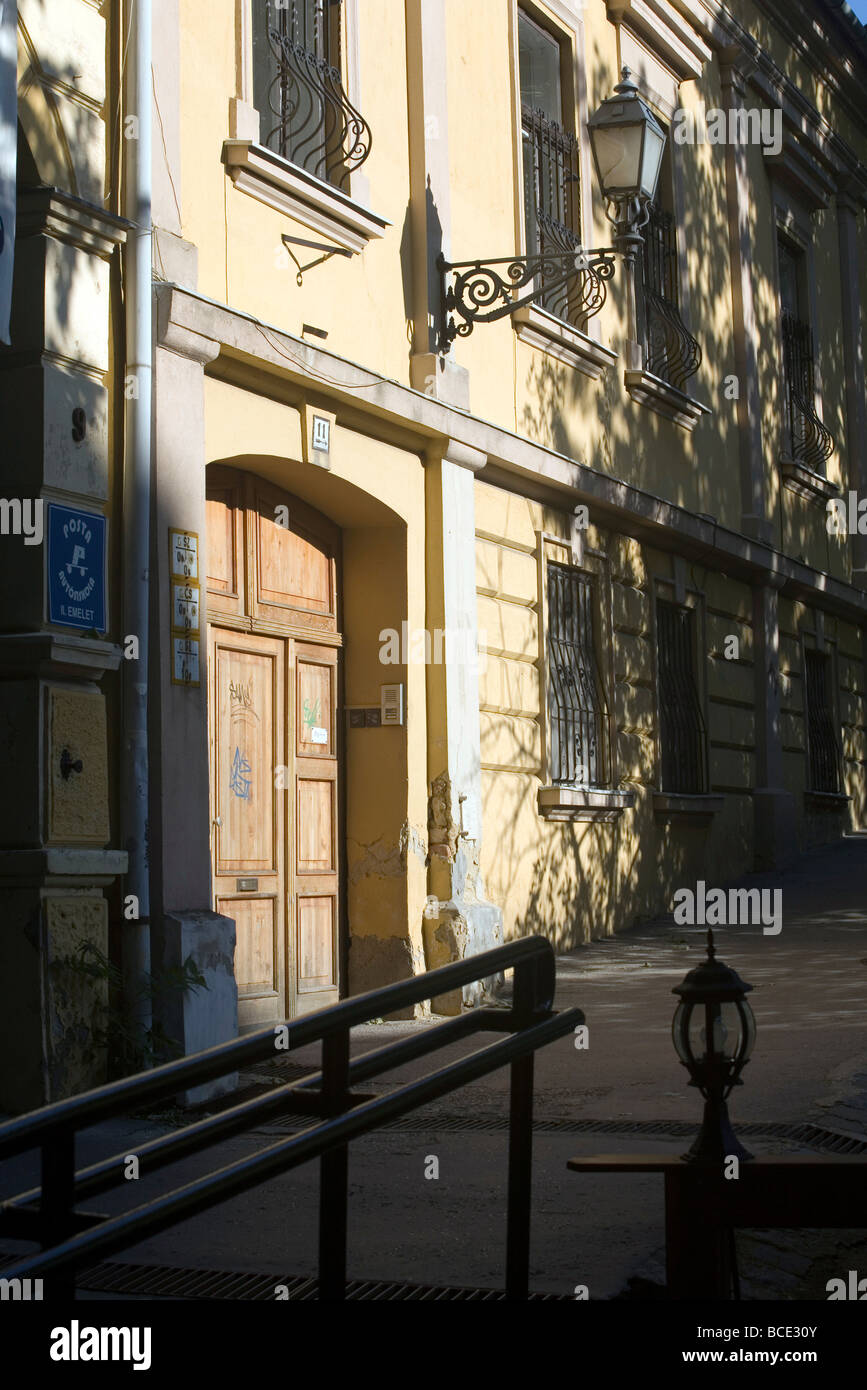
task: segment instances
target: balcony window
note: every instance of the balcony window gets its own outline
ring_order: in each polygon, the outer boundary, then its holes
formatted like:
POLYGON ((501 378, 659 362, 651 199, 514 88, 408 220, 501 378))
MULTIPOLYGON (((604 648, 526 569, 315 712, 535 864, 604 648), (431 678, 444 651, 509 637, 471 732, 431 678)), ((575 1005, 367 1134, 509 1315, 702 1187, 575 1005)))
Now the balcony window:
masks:
POLYGON ((550 776, 553 785, 603 788, 609 785, 608 720, 596 652, 594 624, 594 590, 592 577, 572 567, 550 562, 547 566, 548 605, 548 631, 550 776))
POLYGON ((781 313, 781 336, 783 379, 783 449, 790 458, 817 473, 824 474, 827 461, 835 447, 834 439, 815 409, 816 389, 812 330, 806 305, 804 255, 781 237, 778 241, 778 255, 781 313))
MULTIPOLYGON (((560 42, 523 12, 519 11, 518 24, 524 206, 526 251, 530 255, 571 251, 580 245, 580 206, 579 145, 571 131, 561 81, 562 50, 560 42)), ((577 296, 566 284, 544 293, 545 274, 539 276, 540 304, 552 315, 580 327, 587 315, 580 312, 577 296)), ((556 267, 547 278, 554 279, 561 273, 556 267)))
POLYGON ((676 225, 674 212, 670 150, 667 146, 655 200, 649 211, 649 219, 642 231, 644 242, 636 289, 639 331, 643 336, 645 370, 683 392, 689 379, 699 368, 702 355, 698 341, 688 330, 681 316, 676 225))
POLYGON ((830 695, 830 657, 824 653, 809 648, 805 653, 805 670, 807 737, 809 768, 809 790, 836 795, 840 793, 839 751, 833 707, 830 695))
POLYGON ((341 0, 296 0, 278 8, 267 0, 253 0, 253 99, 261 115, 261 144, 318 178, 348 193, 350 174, 362 164, 371 150, 371 133, 362 115, 350 104, 341 79, 341 0))
POLYGON ((657 603, 658 696, 659 706, 661 758, 661 785, 664 792, 700 795, 707 792, 706 750, 706 733, 696 675, 695 658, 695 611, 658 598, 657 603))

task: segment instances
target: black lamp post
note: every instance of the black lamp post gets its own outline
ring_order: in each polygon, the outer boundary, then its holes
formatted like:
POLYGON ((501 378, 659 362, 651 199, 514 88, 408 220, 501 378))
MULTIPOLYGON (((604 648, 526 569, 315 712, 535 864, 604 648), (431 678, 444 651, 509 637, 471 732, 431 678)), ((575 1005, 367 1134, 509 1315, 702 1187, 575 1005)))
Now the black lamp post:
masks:
MULTIPOLYGON (((577 312, 584 319, 598 312, 605 300, 607 282, 614 274, 612 248, 586 249, 568 227, 544 219, 549 246, 540 254, 449 262, 441 255, 436 259, 441 278, 442 308, 440 351, 448 351, 455 338, 468 336, 476 323, 494 321, 568 282, 580 279, 575 295, 577 312)), ((639 230, 647 222, 660 171, 666 138, 664 130, 632 81, 628 67, 624 69, 612 96, 604 100, 588 122, 593 158, 608 217, 615 229, 613 250, 623 256, 626 268, 630 332, 635 333, 635 258, 643 240, 639 230)))
POLYGON ((753 1157, 736 1138, 729 1119, 726 1101, 733 1087, 741 1083, 739 1075, 749 1059, 755 1038, 755 1019, 745 996, 753 987, 743 981, 735 971, 716 958, 712 931, 708 929, 708 958, 688 973, 682 983, 672 991, 681 997, 672 1024, 673 1041, 679 1057, 690 1073, 690 1084, 698 1087, 706 1101, 702 1127, 691 1149, 682 1156, 684 1160, 721 1163, 730 1155, 746 1161, 753 1157))

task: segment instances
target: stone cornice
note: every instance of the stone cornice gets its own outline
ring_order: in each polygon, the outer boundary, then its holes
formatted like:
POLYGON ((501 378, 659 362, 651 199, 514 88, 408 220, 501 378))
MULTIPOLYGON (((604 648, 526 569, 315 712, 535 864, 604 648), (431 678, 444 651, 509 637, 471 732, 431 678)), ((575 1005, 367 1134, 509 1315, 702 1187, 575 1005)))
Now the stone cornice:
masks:
POLYGON ((212 362, 208 373, 269 394, 268 378, 283 388, 297 389, 299 398, 313 391, 328 399, 341 424, 395 437, 403 447, 428 455, 452 441, 483 453, 488 462, 481 475, 527 496, 540 496, 569 509, 581 501, 590 507, 594 523, 689 558, 706 562, 747 583, 774 583, 786 594, 860 624, 867 620, 867 593, 777 551, 768 544, 721 526, 714 517, 702 516, 381 375, 226 306, 168 283, 157 286, 160 321, 166 330, 220 345, 219 357, 212 362))
POLYGON ((680 81, 700 77, 704 65, 712 56, 711 50, 691 22, 666 0, 606 0, 608 19, 616 25, 622 24, 645 43, 649 49, 668 66, 680 81))
POLYGON ((800 58, 818 74, 822 81, 846 107, 849 115, 865 128, 864 83, 867 78, 867 52, 857 53, 849 25, 835 33, 830 32, 831 27, 837 27, 829 14, 821 14, 821 7, 798 0, 756 0, 757 7, 766 14, 800 58))
MULTIPOLYGON (((797 142, 809 159, 824 167, 831 181, 855 179, 859 188, 859 200, 867 204, 867 166, 818 111, 813 104, 720 0, 672 0, 678 10, 687 16, 716 52, 722 69, 733 69, 728 78, 750 85, 768 106, 781 107, 787 143, 797 142)), ((791 11, 771 0, 756 0, 803 59, 826 84, 854 120, 867 128, 864 116, 864 85, 867 80, 867 66, 859 78, 852 77, 845 92, 826 63, 818 62, 816 53, 784 17, 791 11)))
POLYGON ((96 682, 103 677, 106 671, 117 671, 122 657, 121 646, 105 641, 49 631, 32 632, 0 634, 0 667, 5 677, 21 674, 35 674, 48 678, 75 676, 80 680, 84 677, 96 682))
POLYGON ((100 207, 58 188, 45 185, 19 187, 17 201, 16 236, 21 239, 33 236, 48 235, 104 258, 110 257, 116 247, 124 242, 132 223, 100 207))

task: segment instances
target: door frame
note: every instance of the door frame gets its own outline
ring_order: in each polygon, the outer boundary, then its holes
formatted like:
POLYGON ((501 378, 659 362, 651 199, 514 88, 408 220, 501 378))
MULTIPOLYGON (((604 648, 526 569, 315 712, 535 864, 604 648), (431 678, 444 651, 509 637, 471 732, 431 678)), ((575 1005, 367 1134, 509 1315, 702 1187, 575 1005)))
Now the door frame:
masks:
MULTIPOLYGON (((337 651, 334 703, 334 749, 337 761, 335 864, 337 872, 336 946, 334 958, 337 981, 336 996, 343 999, 347 991, 350 942, 347 899, 346 808, 345 663, 343 659, 342 542, 341 529, 326 515, 295 494, 256 473, 214 462, 206 468, 206 497, 209 502, 215 492, 231 499, 231 581, 215 588, 209 574, 210 535, 206 524, 204 561, 208 609, 208 675, 209 809, 213 821, 215 765, 212 744, 212 713, 213 685, 210 669, 212 642, 223 631, 284 640, 284 742, 294 730, 289 721, 296 699, 295 642, 332 647, 337 651), (256 506, 268 498, 275 506, 286 505, 301 518, 301 530, 323 542, 332 565, 332 603, 329 613, 312 614, 297 606, 263 603, 258 592, 259 555, 256 532, 256 506)), ((285 886, 283 913, 285 975, 281 1019, 289 1017, 288 1006, 297 1000, 295 965, 296 928, 295 915, 297 891, 294 869, 297 838, 294 775, 295 757, 284 747, 284 765, 292 770, 293 787, 284 789, 282 823, 285 886)), ((214 827, 211 823, 211 894, 214 902, 214 827)), ((240 1025, 240 1034, 261 1024, 240 1025)))

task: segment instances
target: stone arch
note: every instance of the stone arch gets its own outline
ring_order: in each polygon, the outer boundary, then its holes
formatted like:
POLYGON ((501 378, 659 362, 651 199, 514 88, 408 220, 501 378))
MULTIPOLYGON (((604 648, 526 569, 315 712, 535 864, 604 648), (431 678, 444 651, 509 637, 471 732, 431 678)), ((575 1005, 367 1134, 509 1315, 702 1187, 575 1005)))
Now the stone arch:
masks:
POLYGON ((61 118, 59 106, 38 56, 37 51, 20 12, 18 22, 18 110, 19 128, 24 137, 30 157, 28 167, 38 173, 37 182, 57 187, 76 195, 81 192, 68 137, 61 118))

